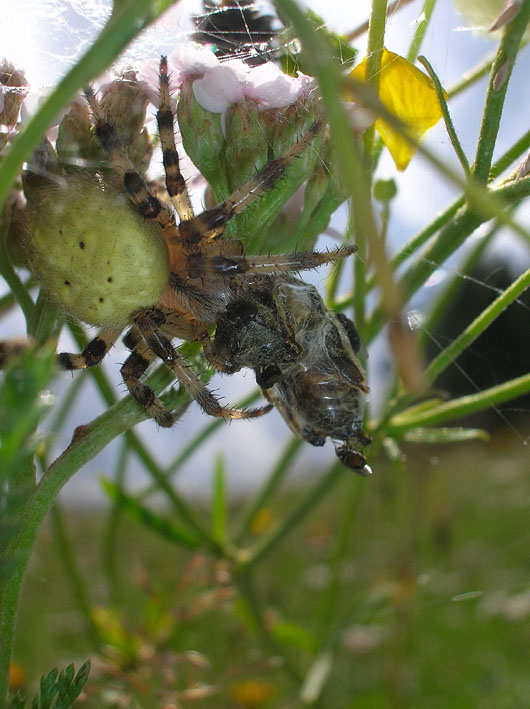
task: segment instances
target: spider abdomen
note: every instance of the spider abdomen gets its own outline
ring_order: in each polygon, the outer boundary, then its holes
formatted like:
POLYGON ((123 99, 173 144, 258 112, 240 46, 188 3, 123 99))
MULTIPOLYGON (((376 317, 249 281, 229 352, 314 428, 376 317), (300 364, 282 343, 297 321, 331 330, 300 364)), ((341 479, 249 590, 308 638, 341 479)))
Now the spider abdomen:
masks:
POLYGON ((87 177, 76 176, 66 178, 65 186, 55 185, 43 187, 28 202, 28 254, 32 271, 49 296, 74 318, 96 326, 115 327, 126 325, 137 312, 158 302, 168 282, 169 270, 166 248, 159 227, 138 214, 127 199, 111 188, 87 177))

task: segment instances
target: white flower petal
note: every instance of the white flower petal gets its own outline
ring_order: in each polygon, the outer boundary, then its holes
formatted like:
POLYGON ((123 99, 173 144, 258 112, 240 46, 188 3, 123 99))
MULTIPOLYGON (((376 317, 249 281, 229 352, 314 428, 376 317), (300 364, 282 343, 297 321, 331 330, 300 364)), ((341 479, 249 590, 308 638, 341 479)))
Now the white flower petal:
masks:
POLYGON ((168 66, 172 72, 178 72, 182 77, 187 76, 195 76, 204 75, 207 71, 219 66, 219 61, 213 52, 209 49, 200 45, 192 43, 178 45, 168 58, 168 66))
POLYGON ((299 79, 283 74, 276 66, 276 70, 271 69, 272 65, 265 64, 252 71, 246 83, 245 90, 245 95, 257 101, 261 108, 279 108, 292 104, 298 99, 302 92, 302 84, 299 79))
POLYGON ((241 59, 235 58, 237 59, 232 59, 223 63, 223 66, 230 69, 241 82, 246 81, 249 75, 252 71, 251 67, 247 64, 241 59))
POLYGON ((227 65, 220 65, 207 72, 204 77, 193 82, 193 91, 196 99, 201 106, 207 110, 216 113, 222 113, 231 105, 243 100, 243 87, 236 75, 227 65))

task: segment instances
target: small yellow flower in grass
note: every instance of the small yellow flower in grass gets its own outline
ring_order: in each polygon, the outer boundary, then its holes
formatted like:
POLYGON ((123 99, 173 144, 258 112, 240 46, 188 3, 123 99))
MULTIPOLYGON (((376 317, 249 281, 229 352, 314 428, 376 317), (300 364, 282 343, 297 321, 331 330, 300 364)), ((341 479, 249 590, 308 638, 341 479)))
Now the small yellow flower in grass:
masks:
POLYGON ((24 668, 17 661, 12 661, 10 666, 9 681, 9 686, 12 691, 15 691, 24 687, 26 680, 26 673, 24 668))
MULTIPOLYGON (((379 97, 386 108, 408 128, 409 136, 419 143, 430 128, 434 126, 442 116, 441 108, 431 79, 406 59, 384 48, 378 85, 379 97)), ((375 127, 392 156, 398 169, 403 170, 407 167, 415 152, 415 147, 408 142, 401 133, 382 118, 378 118, 375 123, 375 127)), ((350 74, 353 78, 364 82, 366 75, 366 58, 350 74)))
POLYGON ((272 696, 274 692, 273 685, 263 680, 254 680, 248 679, 235 683, 231 688, 231 694, 238 704, 243 707, 259 707, 269 700, 272 696))

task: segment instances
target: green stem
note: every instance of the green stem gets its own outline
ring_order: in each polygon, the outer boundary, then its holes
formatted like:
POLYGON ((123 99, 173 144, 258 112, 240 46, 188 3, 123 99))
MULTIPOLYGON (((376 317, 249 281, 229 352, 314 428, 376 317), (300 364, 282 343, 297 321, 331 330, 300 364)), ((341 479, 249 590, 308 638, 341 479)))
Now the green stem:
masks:
MULTIPOLYGON (((331 270, 326 280, 325 287, 325 304, 329 309, 333 309, 334 305, 340 278, 344 267, 344 260, 337 263, 331 270)), ((345 242, 350 237, 348 233, 345 237, 345 242)))
MULTIPOLYGON (((13 294, 12 290, 11 290, 0 298, 0 314, 4 314, 11 308, 16 304, 20 304, 13 294)), ((34 285, 33 279, 30 277, 24 282, 22 282, 22 287, 27 293, 32 285, 34 285)))
POLYGON ((384 39, 386 26, 387 4, 387 0, 372 0, 372 7, 369 22, 366 67, 366 81, 377 93, 378 82, 384 46, 384 39))
POLYGON ((422 11, 419 15, 422 19, 418 22, 407 56, 408 61, 412 63, 416 61, 434 10, 436 2, 436 0, 425 0, 422 11))
POLYGON ((451 142, 467 179, 471 178, 471 170, 466 156, 456 133, 449 111, 443 88, 439 79, 430 63, 424 56, 419 56, 418 60, 426 69, 433 83, 440 105, 446 128, 451 142))
MULTIPOLYGON (((421 391, 415 393, 415 397, 407 393, 403 396, 397 397, 386 410, 384 420, 378 423, 377 430, 383 429, 389 421, 394 420, 395 411, 403 411, 403 408, 412 404, 414 398, 428 389, 448 366, 487 329, 494 320, 530 286, 530 269, 517 279, 497 298, 486 308, 479 315, 457 338, 430 363, 424 374, 421 391)), ((418 413, 418 409, 414 407, 414 412, 418 413)))
POLYGON ((490 170, 490 180, 494 180, 520 157, 524 151, 528 150, 530 146, 530 129, 494 164, 490 170))
MULTIPOLYGON (((405 243, 391 259, 391 267, 395 270, 442 228, 446 226, 464 204, 464 197, 459 197, 454 201, 428 225, 405 243)), ((495 179, 515 161, 524 151, 530 147, 530 131, 528 131, 493 165, 490 173, 491 179, 495 179)), ((502 197, 509 200, 521 199, 529 194, 524 186, 515 181, 506 185, 506 189, 502 197), (518 191, 524 193, 519 195, 518 191)), ((336 300, 336 305, 341 311, 353 303, 353 299, 350 294, 336 300)), ((373 274, 367 281, 366 291, 370 291, 378 284, 373 274)))
POLYGON ((473 169, 475 179, 485 183, 488 179, 494 149, 498 132, 507 89, 509 81, 517 55, 523 34, 530 18, 530 0, 523 0, 519 11, 511 23, 506 27, 491 69, 486 99, 473 169))
MULTIPOLYGON (((344 40, 350 43, 367 32, 369 28, 369 21, 367 20, 345 35, 344 40)), ((415 0, 394 0, 387 6, 387 17, 393 16, 408 4, 415 0)))
MULTIPOLYGON (((436 268, 452 254, 482 222, 482 218, 464 208, 459 211, 452 220, 440 231, 438 236, 434 241, 415 261, 401 279, 399 283, 400 290, 406 302, 423 284, 436 268)), ((365 343, 369 343, 386 323, 386 311, 381 302, 373 312, 367 323, 363 336, 365 343)))
POLYGON ((0 636, 1 640, 0 645, 0 706, 6 706, 6 701, 9 688, 9 678, 18 611, 22 584, 26 565, 19 556, 17 560, 16 568, 10 577, 4 579, 0 588, 0 636))
MULTIPOLYGON (((356 234, 356 242, 358 249, 353 260, 353 293, 351 301, 353 308, 353 318, 360 332, 364 332, 366 317, 366 296, 368 283, 367 274, 367 246, 365 238, 360 234, 356 234)), ((353 226, 352 211, 350 206, 349 213, 349 222, 352 223, 352 231, 356 232, 353 226)))
POLYGON ((71 586, 73 598, 80 612, 84 619, 88 634, 96 650, 101 650, 102 646, 102 640, 98 628, 93 619, 91 603, 86 590, 86 586, 79 570, 68 535, 66 528, 63 514, 60 506, 57 500, 51 507, 51 519, 53 532, 58 548, 60 557, 63 564, 69 581, 71 586))
POLYGON ((454 339, 448 347, 444 350, 431 362, 424 375, 424 386, 426 390, 450 364, 485 331, 494 320, 530 286, 530 268, 518 278, 471 322, 460 335, 454 339))
POLYGON ((448 309, 449 304, 453 301, 464 280, 463 274, 470 274, 484 252, 485 249, 498 231, 498 225, 495 225, 485 236, 480 239, 475 247, 466 259, 464 264, 459 268, 459 272, 455 273, 431 306, 427 318, 421 327, 420 343, 425 344, 427 340, 443 318, 448 309))
POLYGON ((446 403, 415 413, 413 409, 407 410, 393 417, 386 428, 386 435, 400 438, 410 430, 419 427, 438 425, 485 409, 530 393, 530 373, 520 377, 490 388, 478 393, 458 398, 446 403))
MULTIPOLYGON (((374 96, 378 96, 379 78, 384 47, 384 41, 387 13, 387 0, 373 0, 371 12, 369 20, 366 65, 366 83, 374 96)), ((366 167, 366 177, 368 185, 368 191, 371 192, 372 175, 376 165, 376 159, 379 155, 375 138, 375 130, 373 126, 365 131, 363 139, 366 167)))

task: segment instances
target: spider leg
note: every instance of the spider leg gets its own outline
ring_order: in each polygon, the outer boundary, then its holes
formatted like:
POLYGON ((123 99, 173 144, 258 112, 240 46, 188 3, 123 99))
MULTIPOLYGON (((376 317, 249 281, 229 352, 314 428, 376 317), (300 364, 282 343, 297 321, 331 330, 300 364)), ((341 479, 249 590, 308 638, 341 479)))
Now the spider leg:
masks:
POLYGON ((288 272, 295 272, 303 270, 310 270, 327 263, 333 263, 352 254, 357 250, 357 246, 353 244, 345 244, 331 251, 320 252, 316 251, 304 251, 285 254, 238 256, 227 257, 223 256, 205 257, 200 253, 188 254, 187 259, 188 273, 190 278, 200 278, 210 275, 223 275, 228 276, 245 274, 249 275, 288 272))
POLYGON ((151 353, 159 357, 174 374, 178 379, 189 396, 196 401, 207 414, 218 417, 243 419, 257 417, 270 410, 270 406, 255 409, 243 410, 223 407, 215 397, 192 371, 184 359, 175 349, 166 335, 161 331, 165 318, 163 311, 159 309, 152 309, 139 312, 135 319, 135 323, 151 353))
POLYGON ((60 365, 63 369, 70 370, 74 370, 85 369, 99 364, 113 345, 123 329, 112 329, 108 328, 101 331, 94 339, 89 342, 80 354, 64 353, 60 353, 58 357, 60 365))
POLYGON ((124 339, 124 343, 133 350, 121 368, 122 377, 131 395, 161 427, 171 427, 180 413, 180 408, 176 414, 168 410, 148 385, 141 382, 141 378, 145 373, 150 364, 156 359, 156 355, 138 335, 138 339, 135 343, 136 334, 133 329, 124 339))
POLYGON ((88 86, 85 90, 85 96, 92 113, 96 135, 103 149, 109 157, 115 170, 123 180, 124 188, 130 199, 136 206, 141 215, 148 219, 155 219, 164 229, 174 227, 174 220, 169 208, 161 202, 158 198, 151 194, 145 182, 137 171, 134 164, 127 154, 119 138, 113 125, 107 121, 104 111, 92 88, 88 86))
POLYGON ((244 210, 267 190, 271 189, 283 175, 286 169, 293 161, 299 155, 307 148, 321 129, 321 121, 315 121, 308 131, 279 158, 271 160, 262 167, 251 180, 235 191, 224 201, 215 207, 204 211, 192 219, 180 222, 179 229, 181 239, 191 244, 195 244, 204 239, 216 239, 222 236, 226 223, 236 215, 244 210))
POLYGON ((180 171, 178 154, 175 143, 174 132, 174 118, 170 104, 167 57, 163 56, 160 63, 159 85, 160 89, 159 107, 157 113, 157 122, 162 151, 167 191, 181 221, 192 219, 194 214, 185 181, 180 171))

